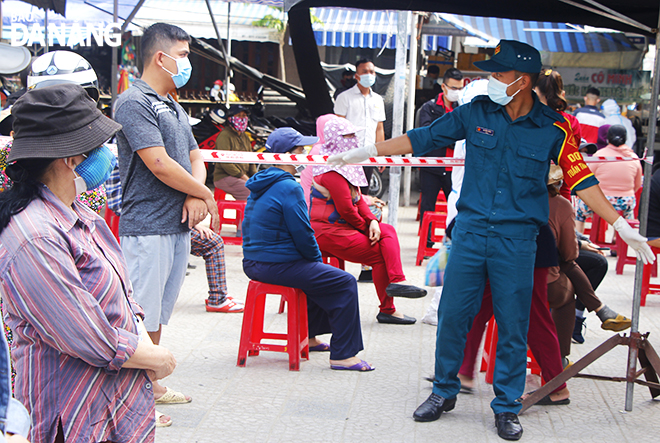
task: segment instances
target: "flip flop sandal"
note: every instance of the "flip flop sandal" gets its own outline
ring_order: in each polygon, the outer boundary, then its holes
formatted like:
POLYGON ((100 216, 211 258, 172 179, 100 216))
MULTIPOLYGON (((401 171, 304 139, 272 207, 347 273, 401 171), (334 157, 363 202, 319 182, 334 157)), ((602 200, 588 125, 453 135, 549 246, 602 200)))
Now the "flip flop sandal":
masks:
POLYGON ((331 365, 331 369, 336 370, 343 370, 363 372, 368 372, 376 369, 363 360, 356 364, 351 366, 331 365))
POLYGON ((330 351, 330 347, 329 344, 325 343, 321 343, 315 346, 309 347, 309 351, 312 352, 328 352, 330 351))
POLYGON ((182 393, 173 390, 167 387, 164 395, 157 399, 155 399, 155 404, 183 404, 191 402, 192 400, 191 398, 189 399, 182 393))
POLYGON ((619 313, 616 318, 612 319, 608 319, 602 322, 601 327, 602 329, 607 330, 618 332, 628 329, 631 325, 631 320, 624 316, 619 313))
POLYGON ((167 427, 171 426, 173 422, 171 418, 170 418, 164 414, 157 411, 155 411, 155 415, 156 427, 167 427), (164 417, 168 417, 168 421, 162 421, 161 418, 164 417))

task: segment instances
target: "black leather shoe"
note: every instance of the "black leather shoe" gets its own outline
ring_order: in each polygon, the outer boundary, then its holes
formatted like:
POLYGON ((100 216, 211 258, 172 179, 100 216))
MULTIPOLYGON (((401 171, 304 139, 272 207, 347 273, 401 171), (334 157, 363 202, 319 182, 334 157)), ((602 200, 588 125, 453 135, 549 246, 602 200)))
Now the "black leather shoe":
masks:
POLYGON ((442 413, 450 411, 454 409, 456 402, 456 398, 450 399, 446 399, 443 397, 432 393, 416 410, 413 415, 414 420, 420 422, 430 422, 439 419, 442 413))
POLYGON ((519 440, 523 433, 523 429, 519 421, 517 414, 510 412, 504 412, 502 413, 495 414, 495 421, 499 437, 506 440, 519 440))
POLYGON ((405 285, 394 283, 390 283, 386 288, 386 294, 390 297, 418 298, 421 298, 427 295, 427 291, 425 289, 412 285, 405 285))
POLYGON ((396 317, 392 315, 380 312, 376 316, 378 323, 393 324, 397 324, 406 325, 413 324, 417 321, 415 318, 404 315, 403 318, 396 317))

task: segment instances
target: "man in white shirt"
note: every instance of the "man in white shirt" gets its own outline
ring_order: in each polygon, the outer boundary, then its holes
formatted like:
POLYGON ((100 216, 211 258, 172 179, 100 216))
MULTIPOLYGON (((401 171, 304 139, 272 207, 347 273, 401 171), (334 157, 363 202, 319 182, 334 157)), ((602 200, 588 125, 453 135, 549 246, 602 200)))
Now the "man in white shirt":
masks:
MULTIPOLYGON (((372 61, 367 59, 357 61, 355 78, 358 82, 355 86, 340 94, 335 101, 334 111, 336 115, 347 118, 354 126, 366 129, 357 133, 360 147, 385 140, 383 123, 386 118, 383 98, 371 89, 376 80, 375 67, 372 61)), ((364 168, 368 183, 369 182, 374 168, 364 168)), ((363 194, 367 194, 368 187, 362 189, 363 194)))

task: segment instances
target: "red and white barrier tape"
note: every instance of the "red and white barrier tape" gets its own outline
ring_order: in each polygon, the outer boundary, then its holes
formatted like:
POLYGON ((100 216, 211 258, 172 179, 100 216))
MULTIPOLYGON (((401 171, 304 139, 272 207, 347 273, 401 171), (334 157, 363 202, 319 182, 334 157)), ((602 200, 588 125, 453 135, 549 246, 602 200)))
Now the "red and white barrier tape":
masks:
MULTIPOLYGON (((226 151, 202 149, 201 153, 205 162, 214 163, 243 163, 268 164, 315 165, 326 165, 327 157, 322 155, 288 154, 281 154, 234 151, 226 151)), ((444 157, 376 157, 359 164, 365 166, 385 166, 444 167, 459 167, 464 165, 464 159, 444 157)), ((584 156, 585 163, 602 163, 624 161, 638 161, 640 158, 622 157, 584 156)), ((5 145, 12 138, 0 136, 0 147, 5 145)), ((117 155, 116 144, 107 144, 111 151, 117 155)), ((654 157, 648 156, 645 161, 652 163, 654 157)))
MULTIPOLYGON (((323 155, 287 154, 281 154, 232 151, 210 150, 200 150, 205 162, 216 163, 239 163, 272 164, 311 165, 325 165, 328 157, 323 155)), ((375 157, 359 164, 363 166, 399 166, 432 167, 442 166, 446 167, 463 166, 465 160, 448 157, 375 157)), ((620 161, 639 161, 639 158, 621 157, 604 157, 593 156, 584 158, 586 163, 600 163, 620 161)), ((646 161, 652 162, 652 157, 648 157, 646 161)))

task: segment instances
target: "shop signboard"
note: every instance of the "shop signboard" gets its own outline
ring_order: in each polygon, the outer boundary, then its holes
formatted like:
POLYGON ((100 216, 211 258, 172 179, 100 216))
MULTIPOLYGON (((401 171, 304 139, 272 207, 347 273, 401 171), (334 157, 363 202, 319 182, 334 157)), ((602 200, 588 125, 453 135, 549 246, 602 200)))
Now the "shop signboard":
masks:
POLYGON ((591 87, 597 87, 600 91, 601 101, 609 98, 613 98, 620 103, 640 102, 642 95, 650 91, 650 72, 638 70, 623 70, 588 68, 563 68, 556 68, 561 73, 567 100, 572 101, 582 102, 587 90, 591 87))

